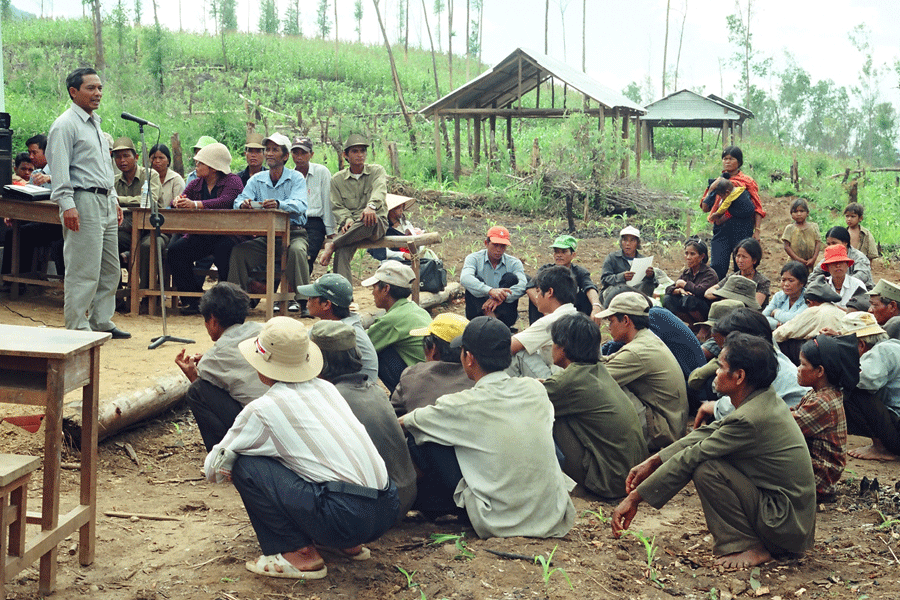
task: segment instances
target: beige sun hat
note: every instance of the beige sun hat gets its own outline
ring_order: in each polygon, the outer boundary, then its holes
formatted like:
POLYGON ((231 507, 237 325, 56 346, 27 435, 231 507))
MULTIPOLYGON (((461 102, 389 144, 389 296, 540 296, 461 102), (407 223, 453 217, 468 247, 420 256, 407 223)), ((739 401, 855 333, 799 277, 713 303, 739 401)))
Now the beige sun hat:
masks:
POLYGON ((310 340, 306 327, 300 322, 288 317, 278 316, 265 323, 258 337, 245 340, 238 345, 240 351, 250 364, 261 374, 277 381, 293 383, 304 382, 313 379, 320 373, 323 366, 323 359, 320 349, 310 340))
POLYGON ((208 145, 202 148, 194 155, 194 162, 201 162, 213 169, 220 172, 227 174, 231 172, 231 162, 232 158, 229 150, 224 144, 217 142, 208 145))
POLYGON ((715 302, 711 304, 708 314, 708 319, 703 322, 695 323, 698 325, 706 325, 711 327, 735 310, 744 307, 744 303, 740 300, 730 299, 726 298, 715 302))
POLYGON ((623 314, 631 316, 648 316, 652 302, 645 295, 638 292, 624 292, 615 296, 611 301, 607 309, 599 313, 599 318, 607 318, 617 314, 623 314))
POLYGON ((361 282, 362 287, 367 287, 372 286, 379 282, 402 288, 411 288, 412 283, 415 279, 415 273, 410 267, 396 260, 384 260, 373 276, 361 282))
POLYGON ((409 210, 416 202, 416 198, 407 197, 388 193, 385 200, 388 212, 389 211, 403 204, 405 210, 409 210))
POLYGON ((857 338, 884 333, 886 331, 878 324, 874 315, 867 312, 856 311, 848 313, 844 316, 841 322, 841 335, 851 334, 855 334, 857 338))

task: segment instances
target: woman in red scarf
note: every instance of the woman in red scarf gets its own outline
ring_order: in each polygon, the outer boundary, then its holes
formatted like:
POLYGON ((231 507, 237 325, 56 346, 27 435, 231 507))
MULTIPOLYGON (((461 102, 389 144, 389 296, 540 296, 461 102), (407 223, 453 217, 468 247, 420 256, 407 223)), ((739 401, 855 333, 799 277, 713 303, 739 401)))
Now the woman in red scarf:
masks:
POLYGON ((723 169, 720 177, 711 181, 701 200, 701 210, 708 212, 715 207, 719 207, 725 198, 716 192, 723 180, 728 180, 737 188, 744 188, 753 206, 737 200, 714 222, 714 235, 711 245, 712 255, 710 265, 722 279, 727 271, 729 259, 734 248, 739 241, 751 236, 759 241, 761 220, 766 214, 762 207, 759 196, 757 183, 749 176, 739 170, 743 163, 743 153, 739 147, 731 146, 724 149, 722 153, 723 169))

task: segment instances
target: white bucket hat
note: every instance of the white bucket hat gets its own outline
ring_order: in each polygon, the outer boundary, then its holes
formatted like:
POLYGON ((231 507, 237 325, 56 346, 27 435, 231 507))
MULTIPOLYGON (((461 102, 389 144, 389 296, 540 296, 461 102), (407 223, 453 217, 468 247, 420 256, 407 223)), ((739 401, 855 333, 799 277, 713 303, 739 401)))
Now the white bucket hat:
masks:
POLYGON ((227 147, 223 143, 216 142, 208 145, 198 150, 194 157, 194 162, 201 162, 213 169, 228 175, 231 171, 231 163, 232 157, 227 147))
POLYGON ((293 383, 311 380, 319 374, 323 366, 323 359, 320 349, 310 341, 306 327, 300 322, 288 317, 279 316, 271 319, 264 325, 258 337, 245 340, 239 344, 239 349, 248 362, 261 374, 277 381, 293 383))

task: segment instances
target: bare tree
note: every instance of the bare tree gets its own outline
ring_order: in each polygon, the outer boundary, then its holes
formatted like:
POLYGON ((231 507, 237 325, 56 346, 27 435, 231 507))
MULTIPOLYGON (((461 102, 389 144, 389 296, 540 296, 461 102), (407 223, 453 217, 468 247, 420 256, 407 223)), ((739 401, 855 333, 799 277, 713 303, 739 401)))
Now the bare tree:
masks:
POLYGON ((583 0, 583 12, 582 35, 582 44, 583 48, 582 57, 582 71, 586 73, 586 16, 587 0, 583 0))
POLYGON ((95 47, 95 68, 102 73, 105 69, 105 63, 104 48, 102 36, 102 18, 100 10, 100 0, 91 0, 92 17, 95 47))
POLYGON ((678 83, 677 83, 680 65, 680 57, 682 49, 684 32, 686 23, 686 19, 688 7, 688 0, 685 0, 684 5, 683 17, 679 37, 679 43, 674 76, 674 84, 673 89, 677 91, 678 89, 678 83))
POLYGON ((662 72, 661 97, 665 97, 666 93, 667 50, 668 46, 668 41, 670 17, 670 10, 671 0, 667 0, 665 34, 664 38, 663 59, 662 72))
POLYGON ((447 0, 448 25, 448 29, 447 33, 448 37, 448 55, 449 77, 449 88, 453 90, 453 55, 452 48, 453 26, 453 0, 447 0))
POLYGON ((567 58, 566 42, 565 25, 565 11, 567 10, 570 0, 556 0, 561 16, 562 31, 563 53, 564 63, 567 58))
POLYGON ((337 9, 338 0, 334 0, 334 10, 335 50, 334 69, 335 67, 335 80, 339 79, 338 78, 338 67, 339 49, 338 26, 338 7, 337 9))
POLYGON ((545 25, 544 54, 548 54, 549 42, 548 32, 549 28, 549 12, 550 0, 546 0, 545 5, 545 25))
POLYGON ((403 96, 402 87, 399 78, 389 39, 380 11, 379 0, 372 0, 374 5, 379 26, 382 32, 384 41, 388 54, 391 67, 392 76, 397 94, 401 110, 407 126, 411 145, 414 151, 417 149, 417 142, 413 125, 410 115, 403 96))
POLYGON ((471 0, 466 0, 466 31, 465 35, 466 45, 466 81, 470 81, 470 46, 471 48, 470 39, 470 24, 471 26, 470 16, 471 0))
POLYGON ((363 5, 362 0, 355 0, 354 11, 354 18, 357 24, 356 29, 358 36, 358 42, 361 43, 361 22, 364 15, 363 9, 363 5))

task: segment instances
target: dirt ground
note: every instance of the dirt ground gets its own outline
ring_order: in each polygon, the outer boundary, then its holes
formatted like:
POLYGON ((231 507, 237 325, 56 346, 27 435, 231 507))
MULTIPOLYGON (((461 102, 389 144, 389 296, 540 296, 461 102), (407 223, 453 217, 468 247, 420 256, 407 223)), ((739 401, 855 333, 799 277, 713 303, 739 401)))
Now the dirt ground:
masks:
MULTIPOLYGON (((563 539, 477 539, 473 531, 452 519, 434 524, 412 515, 371 545, 373 560, 358 564, 327 556, 328 579, 307 583, 258 577, 242 566, 260 554, 256 539, 234 487, 207 483, 199 476, 205 452, 190 411, 180 405, 159 417, 103 442, 100 448, 98 539, 96 561, 86 568, 78 564, 76 535, 59 548, 58 589, 53 599, 91 598, 96 600, 341 598, 392 599, 667 598, 673 596, 706 599, 755 596, 774 598, 900 598, 897 524, 878 525, 900 513, 900 470, 897 463, 875 463, 849 458, 836 503, 820 506, 815 548, 802 559, 770 563, 755 571, 726 572, 712 566, 710 537, 694 489, 689 485, 660 512, 643 505, 632 526, 653 544, 651 551, 637 535, 614 540, 605 521, 613 508, 576 489, 575 502, 579 516, 572 531, 563 539), (107 510, 170 516, 177 520, 123 519, 103 516, 107 510), (881 495, 859 495, 861 478, 879 479, 881 495), (465 535, 460 543, 429 544, 435 533, 465 535), (554 552, 551 567, 546 571, 532 559, 554 552), (125 442, 136 449, 139 465, 125 453, 125 442), (499 557, 490 551, 520 555, 519 559, 499 557), (467 558, 457 545, 471 552, 467 558)), ((548 244, 565 226, 561 218, 524 218, 436 204, 414 208, 412 222, 443 234, 445 243, 438 247, 451 279, 457 279, 465 255, 481 247, 487 225, 506 224, 513 234, 511 253, 523 259, 529 272, 549 261, 548 244)), ((101 399, 150 386, 158 377, 178 371, 172 359, 182 346, 170 344, 148 351, 147 344, 163 330, 159 317, 118 315, 117 325, 133 334, 132 340, 108 342, 101 352, 101 399)), ((58 291, 37 290, 14 302, 0 295, 0 324, 62 327, 62 297, 58 291)), ((778 240, 788 219, 789 199, 763 198, 770 215, 764 222, 762 271, 774 281, 786 257, 778 240)), ((598 277, 604 256, 616 246, 602 222, 593 221, 575 234, 582 242, 577 259, 598 277)), ((680 233, 672 231, 657 239, 644 239, 643 253, 657 256, 657 264, 673 277, 682 269, 680 233)), ((43 437, 4 423, 0 425, 3 452, 41 454, 43 437)), ((175 316, 168 319, 169 334, 197 340, 188 350, 197 353, 211 346, 200 317, 175 316)), ((18 574, 7 586, 7 598, 37 598, 37 566, 18 574)), ((77 500, 77 471, 65 470, 62 476, 67 507, 77 500)), ((875 276, 899 280, 897 265, 875 264, 875 276)), ((370 292, 357 286, 356 292, 361 311, 371 310, 370 292)), ((5 414, 34 414, 34 408, 4 405, 5 414)), ((39 483, 32 483, 30 505, 39 506, 39 483)), ((362 274, 373 270, 375 263, 369 259, 357 266, 362 274)), ((62 461, 78 462, 77 451, 68 451, 62 461)), ((252 320, 265 320, 261 305, 251 315, 252 320)), ((458 302, 436 310, 463 311, 458 302)), ((866 440, 851 438, 851 447, 866 440)))

